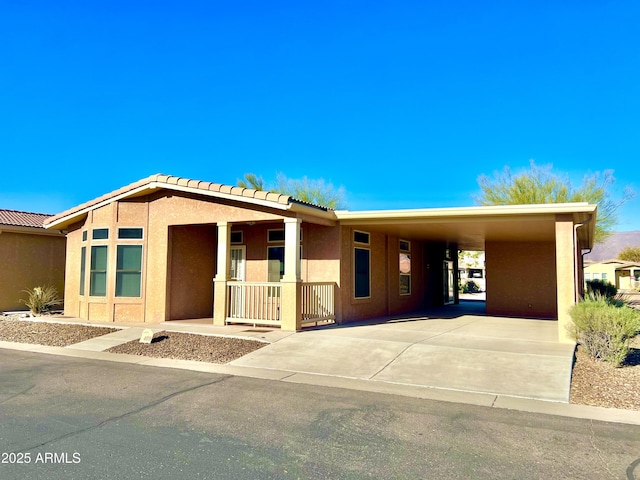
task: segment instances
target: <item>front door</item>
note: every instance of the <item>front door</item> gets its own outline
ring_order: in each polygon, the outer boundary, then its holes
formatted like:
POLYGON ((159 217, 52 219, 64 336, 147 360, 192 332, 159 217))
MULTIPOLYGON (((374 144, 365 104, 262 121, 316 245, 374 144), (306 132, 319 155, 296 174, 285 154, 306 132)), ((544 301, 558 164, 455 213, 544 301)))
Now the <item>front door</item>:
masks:
POLYGON ((246 269, 245 261, 246 251, 246 247, 243 245, 239 246, 230 246, 230 279, 233 281, 245 281, 246 269))

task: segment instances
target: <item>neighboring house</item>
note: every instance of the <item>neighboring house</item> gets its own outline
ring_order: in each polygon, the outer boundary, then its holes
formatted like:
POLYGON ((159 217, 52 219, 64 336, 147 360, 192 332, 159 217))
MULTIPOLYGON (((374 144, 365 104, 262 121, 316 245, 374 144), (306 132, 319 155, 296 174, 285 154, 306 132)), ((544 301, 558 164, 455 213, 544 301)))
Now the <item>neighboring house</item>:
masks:
POLYGON ((617 259, 612 259, 599 262, 585 262, 584 275, 585 281, 594 280, 600 280, 608 282, 615 286, 616 288, 624 290, 635 289, 640 286, 640 263, 634 262, 629 262, 617 259))
POLYGON ((47 219, 47 229, 67 231, 65 314, 92 321, 143 322, 151 323, 181 319, 211 318, 214 325, 233 323, 277 325, 286 330, 299 330, 305 323, 328 320, 342 323, 413 312, 457 302, 457 254, 460 249, 485 251, 487 267, 491 272, 487 287, 486 313, 559 319, 559 338, 566 340, 565 325, 570 321, 568 311, 583 290, 581 251, 592 247, 596 206, 587 203, 352 212, 335 211, 284 195, 164 175, 154 175, 47 219))
POLYGON ((64 234, 57 231, 47 230, 43 227, 43 223, 50 215, 3 209, 0 209, 0 257, 2 266, 0 276, 0 311, 7 311, 24 310, 28 308, 19 300, 28 298, 24 290, 40 286, 53 285, 62 297, 64 289, 64 283, 66 240, 64 234))
POLYGON ((462 284, 472 281, 476 284, 481 291, 485 291, 486 287, 485 278, 486 280, 485 261, 484 251, 470 251, 462 250, 458 257, 458 278, 462 284))

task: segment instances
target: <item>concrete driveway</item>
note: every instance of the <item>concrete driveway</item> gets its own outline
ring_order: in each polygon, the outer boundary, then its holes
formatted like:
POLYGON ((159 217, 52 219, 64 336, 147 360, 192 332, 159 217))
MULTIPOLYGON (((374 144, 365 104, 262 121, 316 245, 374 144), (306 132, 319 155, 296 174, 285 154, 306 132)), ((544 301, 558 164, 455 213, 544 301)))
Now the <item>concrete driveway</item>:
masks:
POLYGON ((388 320, 355 325, 322 327, 290 335, 233 362, 232 365, 336 376, 382 382, 430 387, 441 389, 486 393, 568 403, 574 345, 557 343, 557 322, 545 320, 493 317, 479 314, 479 307, 469 302, 464 305, 447 307, 430 313, 426 316, 388 320))

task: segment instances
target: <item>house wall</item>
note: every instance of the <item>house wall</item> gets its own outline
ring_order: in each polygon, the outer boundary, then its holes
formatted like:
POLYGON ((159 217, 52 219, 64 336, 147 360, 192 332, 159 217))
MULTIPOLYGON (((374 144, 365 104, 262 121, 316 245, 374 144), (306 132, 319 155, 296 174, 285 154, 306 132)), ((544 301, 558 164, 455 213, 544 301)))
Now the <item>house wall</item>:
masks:
POLYGON ((341 264, 340 285, 338 299, 339 303, 337 319, 341 323, 404 313, 417 310, 423 306, 424 275, 422 242, 411 241, 411 295, 400 295, 399 240, 397 236, 348 227, 341 227, 341 264), (354 251, 356 247, 370 249, 370 296, 366 298, 354 298, 354 251), (365 245, 354 242, 354 234, 355 230, 369 233, 370 243, 365 245))
POLYGON ((493 315, 509 315, 542 318, 557 318, 557 288, 555 252, 555 242, 503 242, 487 241, 485 250, 487 275, 486 312, 493 315))
POLYGON ((43 235, 35 233, 16 233, 4 230, 0 234, 0 257, 2 261, 2 272, 0 276, 0 311, 27 310, 27 306, 19 300, 26 299, 28 295, 23 291, 38 286, 53 285, 61 297, 64 295, 64 273, 66 242, 64 236, 43 235))
MULTIPOLYGON (((231 231, 243 230, 243 242, 246 246, 247 281, 263 282, 267 280, 267 229, 283 229, 284 215, 278 215, 260 207, 247 208, 246 203, 220 200, 204 201, 200 196, 162 190, 152 195, 108 204, 89 212, 85 220, 70 228, 67 249, 67 271, 69 275, 65 292, 70 300, 65 308, 67 314, 93 321, 158 322, 172 319, 212 317, 213 278, 216 272, 217 238, 217 222, 225 221, 232 224, 231 231), (116 251, 119 242, 116 232, 118 227, 140 227, 144 228, 143 253, 141 298, 115 297, 116 251), (90 255, 86 256, 85 295, 80 296, 80 283, 81 247, 86 246, 88 255, 92 244, 91 231, 96 228, 110 228, 109 240, 101 243, 109 246, 109 265, 107 277, 107 294, 103 297, 89 297, 89 275, 90 255), (87 241, 82 241, 82 231, 88 231, 87 241)), ((303 223, 303 274, 307 281, 339 281, 339 247, 330 243, 340 236, 337 227, 326 227, 303 223), (325 254, 334 258, 321 265, 321 256, 325 254)))

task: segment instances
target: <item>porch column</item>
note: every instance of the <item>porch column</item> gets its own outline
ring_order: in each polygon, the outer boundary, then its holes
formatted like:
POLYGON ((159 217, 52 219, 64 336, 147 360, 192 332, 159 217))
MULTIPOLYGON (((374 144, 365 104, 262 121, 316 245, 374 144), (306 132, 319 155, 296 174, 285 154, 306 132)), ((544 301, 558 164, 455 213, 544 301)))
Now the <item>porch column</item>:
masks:
POLYGON ((214 290, 213 325, 225 325, 227 313, 227 282, 229 279, 229 266, 230 230, 231 225, 227 222, 217 222, 217 250, 216 275, 214 279, 214 290))
POLYGON ((575 254, 574 227, 572 215, 557 215, 555 225, 556 249, 557 300, 558 328, 558 338, 561 343, 571 343, 574 341, 568 333, 567 328, 572 322, 569 312, 569 310, 575 302, 576 296, 575 269, 575 254))
POLYGON ((284 222, 285 230, 285 248, 284 275, 281 281, 282 290, 281 307, 281 326, 282 330, 297 331, 301 329, 302 306, 301 303, 302 294, 300 252, 300 230, 301 220, 297 218, 285 218, 284 222))

